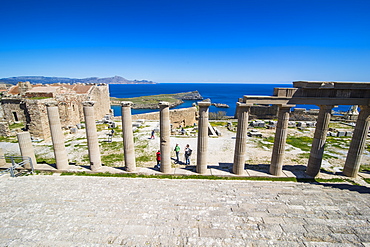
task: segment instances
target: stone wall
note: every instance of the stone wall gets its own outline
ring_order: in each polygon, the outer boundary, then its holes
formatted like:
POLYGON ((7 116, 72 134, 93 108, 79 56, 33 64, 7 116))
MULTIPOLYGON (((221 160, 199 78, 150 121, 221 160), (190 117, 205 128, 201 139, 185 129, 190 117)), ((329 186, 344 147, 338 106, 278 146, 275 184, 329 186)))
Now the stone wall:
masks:
POLYGON ((97 85, 91 88, 89 95, 90 99, 86 100, 94 101, 96 102, 94 106, 95 117, 97 119, 95 120, 102 119, 105 115, 110 113, 110 102, 109 89, 109 85, 105 84, 103 85, 97 85))
POLYGON ((0 122, 0 136, 10 136, 11 134, 10 135, 9 124, 6 122, 0 122))
POLYGON ((47 112, 45 104, 46 102, 50 101, 50 99, 38 100, 31 100, 27 99, 26 102, 28 112, 30 120, 27 124, 28 129, 32 137, 44 139, 46 139, 51 136, 50 135, 50 131, 48 121, 47 112))
MULTIPOLYGON (((170 121, 172 125, 173 128, 178 128, 180 125, 184 127, 185 126, 193 126, 197 121, 198 112, 196 107, 189 107, 191 108, 176 109, 170 110, 170 121)), ((140 119, 151 120, 155 120, 159 121, 159 111, 157 112, 133 115, 132 118, 133 121, 140 119)))
POLYGON ((50 132, 46 108, 45 103, 50 102, 56 102, 58 106, 61 124, 64 127, 74 126, 84 120, 82 101, 94 101, 96 102, 94 106, 96 120, 101 119, 106 115, 110 113, 110 101, 108 85, 102 84, 104 85, 93 85, 90 90, 84 93, 77 93, 70 90, 64 93, 60 92, 53 97, 43 99, 23 98, 19 96, 16 96, 12 98, 2 98, 0 111, 3 117, 1 118, 9 124, 12 124, 17 121, 24 122, 30 133, 33 137, 45 139, 50 137, 50 132))
POLYGON ((10 124, 20 121, 26 122, 27 120, 27 112, 25 103, 20 98, 18 99, 8 99, 4 98, 3 97, 2 102, 3 120, 8 122, 10 124))

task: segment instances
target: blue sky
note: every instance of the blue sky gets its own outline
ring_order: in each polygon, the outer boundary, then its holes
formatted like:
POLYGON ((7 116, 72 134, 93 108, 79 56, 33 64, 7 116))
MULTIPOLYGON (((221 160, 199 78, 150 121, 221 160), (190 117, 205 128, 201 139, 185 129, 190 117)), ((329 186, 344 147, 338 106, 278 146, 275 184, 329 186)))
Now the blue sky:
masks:
POLYGON ((76 78, 122 76, 128 79, 145 79, 160 82, 240 82, 289 83, 295 80, 370 81, 370 1, 366 0, 281 0, 277 1, 267 0, 202 0, 155 0, 107 0, 103 1, 85 0, 65 0, 61 1, 45 0, 2 0, 1 4, 0 25, 0 78, 15 76, 35 75, 71 77, 76 78))

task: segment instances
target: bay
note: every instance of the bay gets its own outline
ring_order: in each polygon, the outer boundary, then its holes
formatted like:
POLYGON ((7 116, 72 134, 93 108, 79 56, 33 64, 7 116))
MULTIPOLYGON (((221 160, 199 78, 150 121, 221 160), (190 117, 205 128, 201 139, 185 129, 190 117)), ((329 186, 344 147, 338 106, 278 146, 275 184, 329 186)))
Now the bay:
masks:
MULTIPOLYGON (((229 105, 229 108, 219 108, 212 106, 208 109, 211 112, 225 111, 227 116, 234 116, 236 108, 236 102, 245 95, 268 96, 272 96, 274 88, 280 87, 281 88, 292 88, 293 84, 266 84, 218 83, 159 83, 157 84, 111 84, 109 85, 111 97, 124 98, 128 98, 152 95, 180 93, 184 92, 197 91, 205 98, 209 98, 212 103, 221 103, 229 105)), ((158 109, 141 109, 137 110, 133 109, 132 114, 138 114, 159 111, 158 109)), ((189 100, 178 106, 171 109, 176 109, 189 107, 198 101, 189 100)), ((318 106, 312 105, 297 105, 296 108, 318 109, 318 106)), ((121 116, 120 106, 112 106, 115 116, 121 116)), ((334 109, 336 111, 347 111, 350 106, 340 106, 334 109)))

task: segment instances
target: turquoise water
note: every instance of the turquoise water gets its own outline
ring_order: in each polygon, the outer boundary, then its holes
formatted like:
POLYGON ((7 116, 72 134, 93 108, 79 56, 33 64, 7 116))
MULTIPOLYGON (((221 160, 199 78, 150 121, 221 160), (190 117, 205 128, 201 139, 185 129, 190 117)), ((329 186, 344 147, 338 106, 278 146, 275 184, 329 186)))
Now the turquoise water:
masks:
MULTIPOLYGON (((225 111, 227 116, 234 116, 236 108, 236 102, 245 95, 259 95, 272 96, 274 88, 278 87, 291 88, 293 84, 250 84, 204 83, 159 83, 157 84, 109 84, 111 97, 123 98, 127 98, 152 95, 178 93, 194 91, 198 91, 203 97, 211 99, 211 103, 221 103, 229 105, 229 108, 217 108, 213 106, 209 107, 210 112, 225 111)), ((138 114, 158 111, 160 110, 154 110, 146 109, 136 110, 132 109, 132 114, 138 114)), ((197 101, 185 101, 184 103, 172 109, 184 108, 189 107, 197 101)), ((317 109, 319 108, 314 105, 297 105, 296 108, 317 109)), ((120 106, 112 106, 115 116, 121 116, 120 106)), ((350 106, 340 106, 334 110, 337 111, 347 111, 350 106)))

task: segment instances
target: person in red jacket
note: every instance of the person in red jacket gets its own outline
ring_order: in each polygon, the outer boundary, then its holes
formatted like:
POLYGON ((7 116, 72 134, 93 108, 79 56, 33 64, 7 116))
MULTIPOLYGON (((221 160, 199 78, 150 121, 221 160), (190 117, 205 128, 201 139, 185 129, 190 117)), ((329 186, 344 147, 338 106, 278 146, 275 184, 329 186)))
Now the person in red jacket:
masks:
POLYGON ((159 168, 160 168, 161 154, 159 149, 158 152, 156 154, 156 159, 157 163, 156 167, 159 168))

